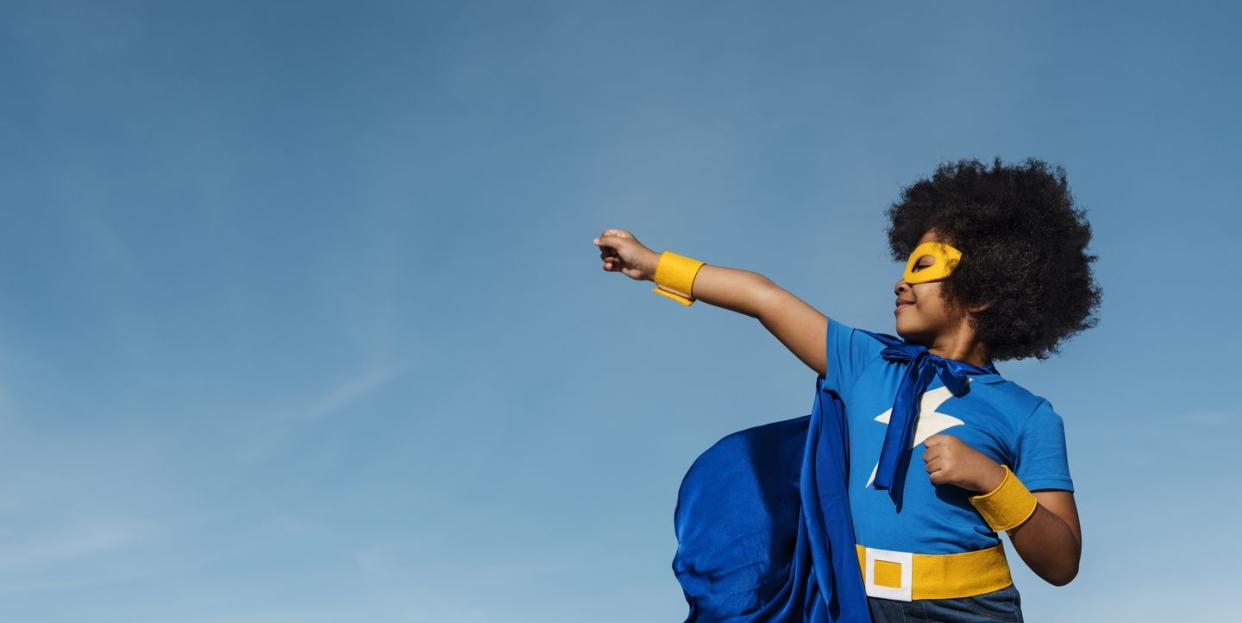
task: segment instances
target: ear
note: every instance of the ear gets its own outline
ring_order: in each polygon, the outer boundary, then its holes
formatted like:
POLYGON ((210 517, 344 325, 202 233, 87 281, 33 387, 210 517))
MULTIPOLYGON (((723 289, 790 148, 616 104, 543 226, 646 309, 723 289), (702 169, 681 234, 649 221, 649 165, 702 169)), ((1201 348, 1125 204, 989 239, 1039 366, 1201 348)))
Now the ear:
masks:
POLYGON ((993 302, 989 301, 984 303, 970 306, 966 309, 972 314, 978 314, 990 308, 992 303, 993 302))

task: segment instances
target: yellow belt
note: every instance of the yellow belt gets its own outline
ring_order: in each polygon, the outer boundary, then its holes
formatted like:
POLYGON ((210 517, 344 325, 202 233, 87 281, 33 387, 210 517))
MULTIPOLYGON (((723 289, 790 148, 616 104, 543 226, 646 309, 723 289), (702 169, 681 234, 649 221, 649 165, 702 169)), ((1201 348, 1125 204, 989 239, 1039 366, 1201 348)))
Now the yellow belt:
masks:
POLYGON ((954 554, 923 554, 885 550, 855 545, 868 596, 906 601, 929 599, 947 599, 967 597, 999 590, 1013 584, 1002 543, 990 548, 954 554))

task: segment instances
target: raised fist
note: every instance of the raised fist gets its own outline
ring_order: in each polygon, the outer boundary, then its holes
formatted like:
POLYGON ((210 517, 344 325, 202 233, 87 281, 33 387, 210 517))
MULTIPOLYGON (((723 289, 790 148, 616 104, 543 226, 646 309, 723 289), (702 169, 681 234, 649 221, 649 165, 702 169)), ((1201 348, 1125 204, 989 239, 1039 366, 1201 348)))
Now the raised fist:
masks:
POLYGON ((653 280, 660 255, 641 244, 630 232, 621 229, 611 228, 604 231, 593 241, 600 251, 600 257, 604 262, 602 268, 610 272, 619 272, 635 280, 653 280))
POLYGON ((941 433, 928 437, 924 443, 926 449, 922 455, 931 483, 937 485, 948 484, 957 486, 970 491, 986 493, 999 485, 1004 476, 1004 470, 1002 466, 953 435, 941 433))

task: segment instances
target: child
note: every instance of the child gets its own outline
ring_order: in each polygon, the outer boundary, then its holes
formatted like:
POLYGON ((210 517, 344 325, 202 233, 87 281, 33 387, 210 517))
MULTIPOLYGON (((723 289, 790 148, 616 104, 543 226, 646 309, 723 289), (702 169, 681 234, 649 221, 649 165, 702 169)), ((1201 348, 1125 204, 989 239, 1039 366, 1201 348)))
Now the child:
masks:
MULTIPOLYGON (((842 476, 871 621, 1022 621, 1020 603, 997 532, 1005 530, 1023 561, 1042 579, 1060 587, 1076 577, 1082 541, 1066 454, 1062 420, 1048 401, 1003 378, 991 362, 1055 354, 1063 340, 1093 325, 1101 294, 1090 272, 1090 226, 1074 204, 1062 169, 1031 159, 1020 165, 1005 165, 997 158, 990 169, 974 159, 940 165, 932 177, 911 184, 887 211, 889 245, 894 259, 907 261, 903 276, 894 284, 896 333, 904 339, 857 329, 828 317, 758 273, 707 264, 669 252, 657 255, 624 230, 608 229, 595 240, 606 270, 657 283, 656 292, 688 306, 696 299, 754 317, 817 374, 817 389, 844 407, 848 469, 842 476)), ((748 529, 772 532, 757 550, 710 553, 700 559, 674 561, 692 610, 689 621, 869 620, 865 612, 826 613, 808 602, 829 598, 824 569, 816 568, 822 590, 797 586, 779 573, 793 574, 801 563, 785 561, 772 551, 793 546, 797 513, 762 484, 713 496, 711 526, 718 543, 742 544, 748 529), (744 497, 763 498, 758 517, 739 511, 744 497), (718 554, 717 568, 702 562, 718 554)), ((783 471, 773 487, 785 486, 799 449, 786 433, 807 435, 805 417, 745 430, 750 445, 769 444, 768 455, 749 447, 747 460, 783 471)), ((720 473, 721 486, 749 487, 729 463, 698 464, 696 468, 720 473)), ((795 540, 815 539, 800 524, 795 540)))

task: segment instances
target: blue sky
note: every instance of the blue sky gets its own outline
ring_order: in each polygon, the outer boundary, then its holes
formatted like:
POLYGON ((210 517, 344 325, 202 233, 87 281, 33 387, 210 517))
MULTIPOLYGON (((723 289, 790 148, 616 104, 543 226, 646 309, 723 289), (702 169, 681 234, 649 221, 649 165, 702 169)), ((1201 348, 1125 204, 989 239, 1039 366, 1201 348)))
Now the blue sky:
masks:
POLYGON ((892 333, 891 285, 902 269, 885 252, 883 209, 941 160, 1037 157, 1062 165, 1094 228, 1102 320, 1048 361, 1000 362, 1001 373, 1049 399, 1064 419, 1085 538, 1081 575, 1065 588, 1046 585, 1011 556, 1029 621, 1204 620, 1232 610, 1242 544, 1227 519, 1242 513, 1234 458, 1242 424, 1238 403, 1238 257, 1242 11, 1228 3, 794 2, 0 2, 0 475, 0 620, 248 623, 362 620, 441 623, 682 621, 687 609, 671 569, 675 491, 692 459, 724 434, 810 412, 815 376, 752 319, 702 304, 685 309, 618 274, 602 272, 592 238, 608 226, 629 229, 650 246, 763 273, 832 317, 892 333))

